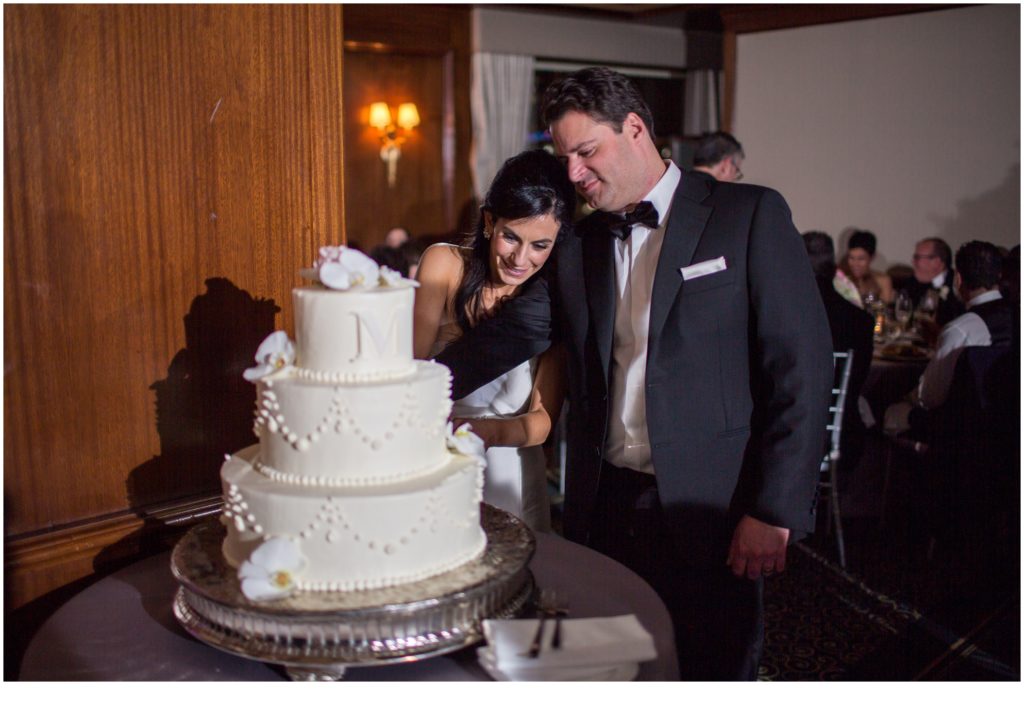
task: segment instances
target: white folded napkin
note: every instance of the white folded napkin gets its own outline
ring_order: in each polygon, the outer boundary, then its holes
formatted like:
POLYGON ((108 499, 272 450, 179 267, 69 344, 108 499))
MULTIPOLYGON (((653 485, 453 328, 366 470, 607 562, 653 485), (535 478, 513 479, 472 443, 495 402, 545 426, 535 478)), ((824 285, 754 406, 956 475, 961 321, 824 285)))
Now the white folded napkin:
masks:
POLYGON ((552 650, 551 645, 555 624, 551 619, 545 625, 540 656, 532 658, 523 655, 530 647, 539 625, 538 619, 484 620, 483 629, 488 645, 478 650, 478 658, 485 669, 495 677, 516 680, 602 679, 629 678, 636 675, 637 663, 657 658, 653 639, 633 614, 613 617, 562 620, 561 648, 552 650))

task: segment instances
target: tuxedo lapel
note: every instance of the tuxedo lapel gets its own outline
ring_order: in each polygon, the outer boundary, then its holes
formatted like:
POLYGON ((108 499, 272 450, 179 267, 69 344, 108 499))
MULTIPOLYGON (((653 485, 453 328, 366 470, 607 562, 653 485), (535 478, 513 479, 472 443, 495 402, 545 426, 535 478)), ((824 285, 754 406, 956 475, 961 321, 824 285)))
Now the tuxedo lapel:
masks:
POLYGON ((615 305, 615 275, 613 257, 613 243, 611 235, 603 226, 589 226, 583 238, 583 262, 587 304, 601 364, 606 376, 609 366, 613 336, 615 305))
POLYGON ((659 336, 668 314, 683 282, 679 269, 691 264, 696 249, 713 208, 700 203, 710 194, 709 185, 699 176, 684 172, 675 194, 656 270, 652 293, 649 343, 654 343, 659 336))

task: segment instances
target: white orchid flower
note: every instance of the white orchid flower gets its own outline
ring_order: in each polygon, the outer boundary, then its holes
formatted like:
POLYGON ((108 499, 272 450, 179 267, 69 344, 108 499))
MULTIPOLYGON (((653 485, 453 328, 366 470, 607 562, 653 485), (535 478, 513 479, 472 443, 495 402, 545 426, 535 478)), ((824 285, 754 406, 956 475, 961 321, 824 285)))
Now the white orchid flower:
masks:
POLYGON ((386 266, 380 266, 380 284, 390 287, 407 287, 405 286, 419 287, 419 283, 409 278, 404 277, 401 273, 386 266))
POLYGON ((463 424, 457 429, 453 430, 453 423, 448 421, 446 442, 448 449, 464 455, 474 457, 481 462, 485 461, 486 448, 483 440, 473 432, 471 424, 463 424))
POLYGON ((342 246, 338 247, 329 246, 320 248, 320 258, 315 265, 320 282, 331 289, 344 290, 357 286, 370 288, 377 287, 380 275, 379 267, 372 258, 356 250, 342 246))
POLYGON ((285 331, 276 331, 265 338, 256 351, 255 358, 258 365, 244 371, 243 376, 246 380, 253 382, 286 366, 294 364, 295 358, 295 348, 293 343, 288 337, 285 331))
POLYGON ((381 266, 380 271, 380 279, 382 283, 388 286, 395 286, 401 284, 403 277, 400 272, 394 270, 386 266, 381 266))
POLYGON ((279 599, 287 596, 297 587, 297 576, 305 567, 307 563, 297 544, 290 539, 282 538, 270 538, 254 550, 247 561, 241 565, 238 571, 242 592, 250 600, 261 601, 279 599))

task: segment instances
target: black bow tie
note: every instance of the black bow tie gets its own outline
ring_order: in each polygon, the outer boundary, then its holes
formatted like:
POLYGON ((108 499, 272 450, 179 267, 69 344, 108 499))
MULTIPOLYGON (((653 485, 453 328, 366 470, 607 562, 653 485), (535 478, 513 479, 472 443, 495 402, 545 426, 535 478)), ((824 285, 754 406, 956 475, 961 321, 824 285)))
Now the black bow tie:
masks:
POLYGON ((606 220, 607 226, 610 232, 621 240, 626 240, 631 233, 633 224, 639 224, 651 229, 657 229, 659 218, 657 210, 651 202, 643 201, 636 205, 632 212, 624 213, 606 213, 606 220))

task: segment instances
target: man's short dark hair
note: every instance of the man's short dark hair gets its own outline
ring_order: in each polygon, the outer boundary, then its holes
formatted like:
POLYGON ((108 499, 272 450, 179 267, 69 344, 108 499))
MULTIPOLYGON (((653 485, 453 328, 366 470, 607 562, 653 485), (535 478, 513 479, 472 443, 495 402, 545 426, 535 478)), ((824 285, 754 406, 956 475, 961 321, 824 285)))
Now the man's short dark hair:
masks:
POLYGON ((548 87, 542 101, 542 113, 545 124, 549 126, 569 112, 576 111, 586 114, 597 122, 607 124, 617 133, 621 133, 623 123, 630 112, 635 113, 641 118, 653 140, 655 134, 651 112, 636 86, 624 75, 604 67, 593 67, 577 71, 548 87))
POLYGON ((820 231, 807 231, 802 236, 815 278, 830 279, 835 275, 836 266, 835 261, 835 251, 833 241, 829 235, 820 231))
POLYGON ((726 132, 715 132, 704 137, 698 144, 695 150, 693 166, 712 167, 725 159, 737 155, 741 158, 745 157, 741 144, 730 134, 726 132))
POLYGON ((939 256, 947 269, 953 268, 953 260, 952 249, 943 239, 935 237, 930 237, 922 240, 920 243, 927 243, 929 242, 933 244, 933 250, 934 254, 939 256))
POLYGON ((956 269, 962 278, 963 286, 969 290, 994 288, 998 285, 1001 277, 1003 265, 1003 258, 996 246, 988 242, 972 241, 961 246, 956 253, 956 269))

